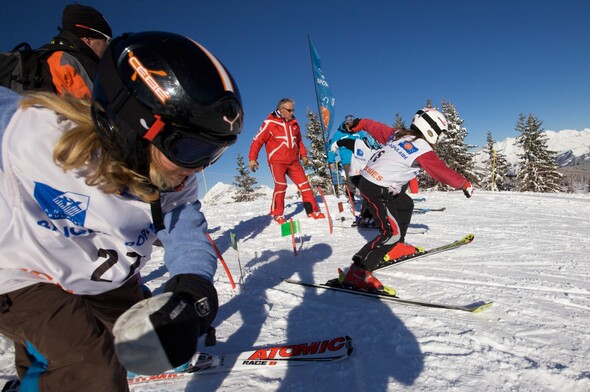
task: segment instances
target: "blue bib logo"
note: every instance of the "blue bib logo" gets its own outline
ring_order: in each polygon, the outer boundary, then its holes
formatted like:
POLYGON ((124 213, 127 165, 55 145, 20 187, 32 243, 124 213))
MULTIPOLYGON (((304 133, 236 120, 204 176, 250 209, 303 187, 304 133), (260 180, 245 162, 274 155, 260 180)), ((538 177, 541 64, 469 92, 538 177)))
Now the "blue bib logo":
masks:
POLYGON ((65 192, 54 189, 42 183, 35 182, 34 196, 39 205, 50 219, 58 220, 59 219, 67 219, 76 225, 80 226, 84 226, 84 224, 89 202, 89 196, 84 195, 71 192, 65 192))
POLYGON ((414 153, 418 151, 418 148, 408 141, 403 141, 398 144, 398 145, 409 154, 410 154, 414 153))

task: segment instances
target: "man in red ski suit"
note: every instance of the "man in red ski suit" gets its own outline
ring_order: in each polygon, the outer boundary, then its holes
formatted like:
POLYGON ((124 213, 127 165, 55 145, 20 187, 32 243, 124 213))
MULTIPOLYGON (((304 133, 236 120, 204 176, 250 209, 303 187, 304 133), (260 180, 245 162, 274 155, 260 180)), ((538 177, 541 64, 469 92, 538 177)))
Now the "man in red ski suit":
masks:
POLYGON ((262 124, 257 134, 253 139, 249 153, 249 167, 254 173, 259 167, 257 160, 260 149, 265 145, 267 158, 274 183, 274 189, 270 213, 279 224, 286 223, 283 216, 285 195, 287 187, 286 175, 295 183, 302 195, 303 204, 308 217, 321 220, 324 216, 317 204, 312 190, 299 159, 306 165, 308 161, 305 147, 302 140, 300 127, 294 116, 294 101, 289 98, 283 98, 278 103, 275 109, 262 124))

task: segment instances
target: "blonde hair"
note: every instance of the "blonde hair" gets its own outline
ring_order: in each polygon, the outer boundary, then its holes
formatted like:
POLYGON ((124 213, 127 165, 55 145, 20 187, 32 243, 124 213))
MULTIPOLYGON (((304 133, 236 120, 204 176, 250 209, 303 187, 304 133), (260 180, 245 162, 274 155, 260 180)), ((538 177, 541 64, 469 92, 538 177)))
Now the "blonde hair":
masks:
MULTIPOLYGON (((52 93, 39 92, 27 95, 20 103, 20 107, 24 109, 34 106, 41 106, 49 109, 68 120, 74 122, 76 126, 64 132, 54 147, 53 158, 57 165, 62 167, 64 171, 73 170, 80 170, 86 178, 85 183, 90 186, 97 186, 104 192, 108 194, 119 194, 123 189, 136 196, 146 203, 158 200, 160 189, 168 189, 172 186, 157 165, 150 163, 150 169, 149 178, 126 167, 124 163, 116 159, 103 147, 92 119, 90 102, 69 96, 60 97, 52 93)), ((153 163, 152 155, 155 148, 151 144, 148 159, 153 163)))

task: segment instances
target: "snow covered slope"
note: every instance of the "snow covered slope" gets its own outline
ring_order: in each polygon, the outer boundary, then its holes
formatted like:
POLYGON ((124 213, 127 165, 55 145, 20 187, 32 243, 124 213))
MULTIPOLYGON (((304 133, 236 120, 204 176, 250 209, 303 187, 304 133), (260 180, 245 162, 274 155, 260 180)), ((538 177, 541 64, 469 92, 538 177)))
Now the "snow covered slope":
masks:
MULTIPOLYGON (((221 265, 215 278, 221 306, 216 322, 218 343, 211 351, 222 353, 283 342, 297 342, 343 334, 353 337, 354 353, 343 362, 239 373, 205 375, 133 387, 133 391, 373 391, 565 391, 584 392, 590 390, 590 334, 590 261, 588 231, 590 216, 589 195, 476 192, 470 200, 460 192, 428 192, 417 195, 427 198, 415 207, 431 208, 446 207, 445 211, 413 216, 412 226, 429 229, 425 234, 409 234, 406 242, 427 247, 441 245, 470 232, 475 234, 474 242, 460 249, 411 261, 375 274, 386 284, 396 287, 401 297, 465 305, 480 300, 495 300, 493 307, 479 314, 413 307, 286 284, 282 277, 322 283, 336 276, 337 267, 347 267, 353 254, 377 233, 373 231, 360 232, 349 227, 351 220, 347 208, 342 216, 337 212, 337 198, 327 197, 335 226, 331 235, 326 221, 313 221, 306 218, 299 198, 288 198, 286 217, 300 220, 302 229, 295 257, 289 237, 281 237, 279 227, 267 216, 270 197, 247 203, 204 203, 210 231, 237 283, 240 277, 238 254, 244 273, 244 284, 233 290, 221 265), (239 254, 230 247, 230 231, 238 237, 239 254)), ((162 262, 162 250, 158 248, 153 261, 142 274, 152 290, 159 291, 168 276, 162 262)), ((11 344, 0 337, 0 378, 14 376, 11 344)))

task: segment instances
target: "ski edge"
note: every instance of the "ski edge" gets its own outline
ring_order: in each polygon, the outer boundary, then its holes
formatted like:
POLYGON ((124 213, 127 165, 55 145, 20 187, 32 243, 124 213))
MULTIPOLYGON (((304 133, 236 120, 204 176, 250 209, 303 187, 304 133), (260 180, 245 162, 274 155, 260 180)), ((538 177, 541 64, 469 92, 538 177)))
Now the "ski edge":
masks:
POLYGON ((351 290, 343 288, 335 287, 322 284, 309 283, 291 279, 284 279, 284 282, 303 286, 343 292, 351 294, 358 295, 396 302, 403 304, 434 308, 454 310, 463 311, 471 313, 479 313, 487 309, 493 305, 493 302, 480 301, 469 305, 456 305, 422 301, 405 299, 388 295, 375 293, 351 290))

